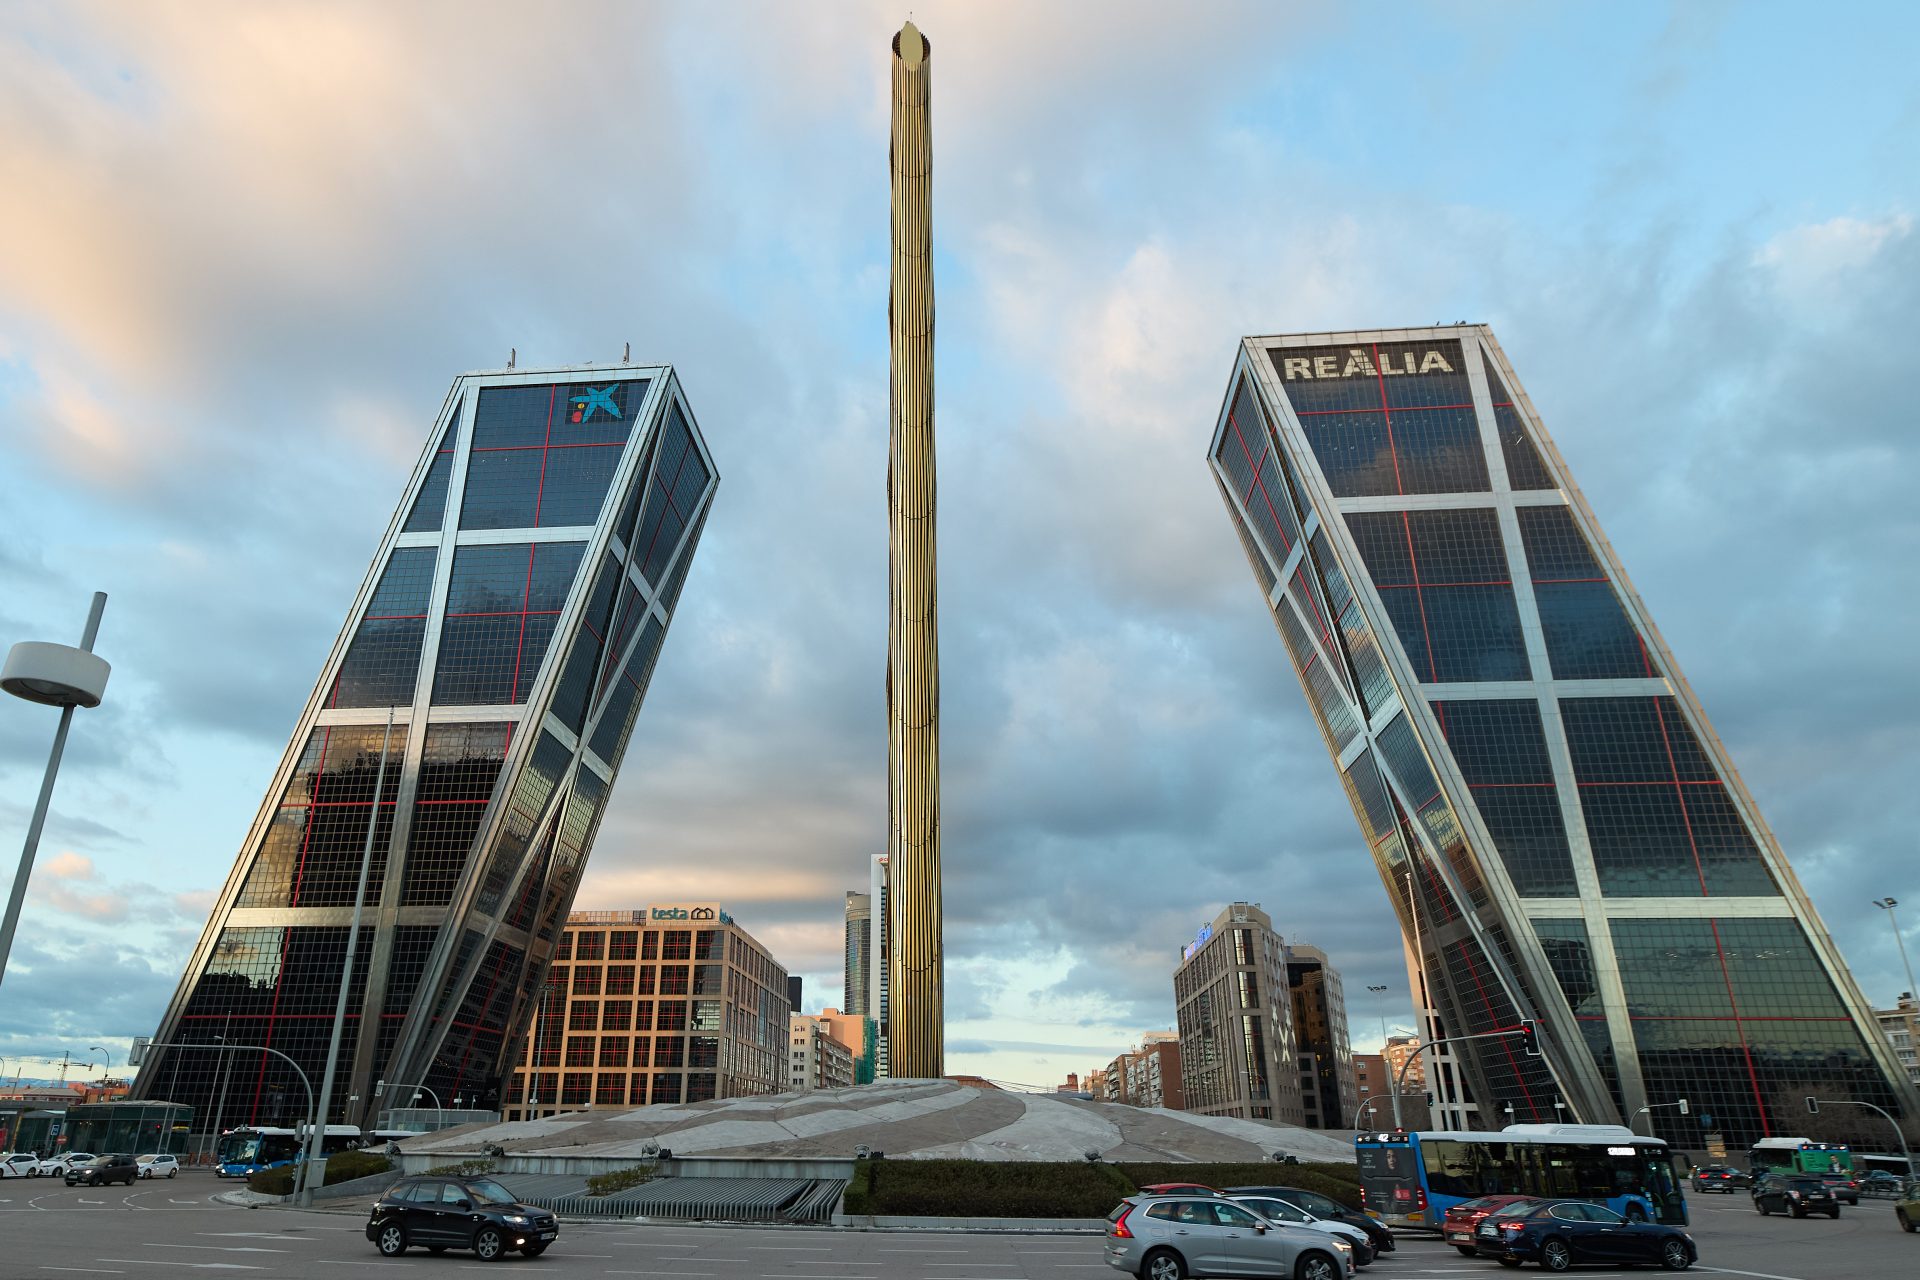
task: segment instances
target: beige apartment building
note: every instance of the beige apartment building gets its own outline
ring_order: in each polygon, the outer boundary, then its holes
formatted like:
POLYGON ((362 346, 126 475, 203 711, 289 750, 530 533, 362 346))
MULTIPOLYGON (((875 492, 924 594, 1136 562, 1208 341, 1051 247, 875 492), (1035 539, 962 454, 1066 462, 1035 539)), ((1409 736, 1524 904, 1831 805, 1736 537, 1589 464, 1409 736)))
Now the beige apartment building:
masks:
POLYGON ((716 903, 661 904, 637 911, 583 911, 570 914, 505 1098, 505 1118, 522 1119, 570 1111, 682 1102, 781 1092, 789 1087, 787 972, 716 903))
POLYGON ((1920 1056, 1916 1055, 1920 1047, 1920 1004, 1911 992, 1903 992, 1893 1008, 1876 1010, 1875 1018, 1900 1064, 1914 1083, 1920 1086, 1920 1056))
POLYGON ((788 1087, 791 1091, 800 1092, 849 1087, 855 1083, 855 1056, 851 1048, 836 1036, 833 1022, 827 1018, 795 1013, 789 1019, 788 1087))

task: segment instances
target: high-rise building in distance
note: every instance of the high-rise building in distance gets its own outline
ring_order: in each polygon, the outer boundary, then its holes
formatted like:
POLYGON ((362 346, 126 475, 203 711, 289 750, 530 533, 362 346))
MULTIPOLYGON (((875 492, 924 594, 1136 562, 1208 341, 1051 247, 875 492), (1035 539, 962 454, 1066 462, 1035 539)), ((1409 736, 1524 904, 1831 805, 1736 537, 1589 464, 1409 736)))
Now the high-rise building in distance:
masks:
MULTIPOLYGON (((513 1049, 531 1017, 688 571, 718 477, 671 368, 619 366, 466 374, 455 380, 157 1033, 160 1044, 265 1046, 291 1056, 317 1085, 321 1079, 368 827, 374 848, 329 1120, 361 1121, 375 1105, 375 1080, 400 1081, 496 1110, 513 1049)), ((306 1092, 293 1068, 270 1052, 155 1047, 139 1074, 140 1093, 193 1105, 197 1124, 289 1124, 306 1114, 306 1092)))
MULTIPOLYGON (((1187 1110, 1201 1114, 1267 1120, 1299 1126, 1305 1122, 1284 940, 1272 929, 1271 918, 1256 905, 1235 901, 1201 929, 1194 940, 1183 948, 1174 975, 1179 1053, 1187 1110)), ((1125 1085, 1109 1084, 1110 1097, 1125 1085)), ((1104 1073, 1111 1082, 1115 1067, 1104 1073)))
POLYGON ((890 981, 892 894, 888 855, 876 855, 870 860, 871 944, 869 994, 871 1005, 869 1015, 875 1022, 876 1032, 873 1072, 876 1079, 891 1078, 889 1043, 890 981))
POLYGON ((845 1013, 853 1015, 872 1016, 870 996, 872 971, 871 959, 872 913, 872 899, 869 894, 847 891, 845 896, 844 917, 844 995, 845 1013))
POLYGON ((1343 989, 1339 974, 1319 947, 1288 943, 1286 955, 1304 1107, 1308 1127, 1348 1129, 1355 1107, 1348 1026, 1343 989))
POLYGON ((1843 962, 1490 330, 1464 326, 1243 339, 1208 452, 1225 503, 1415 955, 1427 1039, 1512 1032, 1537 1019, 1543 1055, 1531 1057, 1512 1033, 1453 1045, 1429 1078, 1445 1125, 1555 1121, 1626 1122, 1643 1106, 1690 1100, 1690 1115, 1657 1105, 1649 1121, 1669 1142, 1698 1147, 1705 1124, 1731 1148, 1796 1128, 1806 1094, 1858 1098, 1909 1116, 1920 1106, 1843 962))

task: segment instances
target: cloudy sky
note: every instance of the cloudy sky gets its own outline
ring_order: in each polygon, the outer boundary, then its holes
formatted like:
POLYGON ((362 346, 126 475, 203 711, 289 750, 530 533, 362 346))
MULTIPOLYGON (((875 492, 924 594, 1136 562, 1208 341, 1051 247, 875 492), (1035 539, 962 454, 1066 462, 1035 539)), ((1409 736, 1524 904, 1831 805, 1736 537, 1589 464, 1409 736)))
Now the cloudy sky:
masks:
MULTIPOLYGON (((1871 999, 1903 986, 1880 895, 1911 899, 1909 948, 1920 946, 1920 863, 1910 816, 1920 757, 1912 334, 1920 328, 1920 96, 1911 5, 1858 6, 1831 22, 1796 4, 1182 4, 917 4, 934 49, 949 1069, 1046 1084, 1170 1023, 1176 948, 1231 898, 1263 901, 1284 934, 1324 946, 1347 976, 1358 1045, 1411 1012, 1387 903, 1202 459, 1240 334, 1477 320, 1491 323, 1871 999)), ((151 1033, 456 372, 635 355, 676 365, 722 472, 721 492, 577 905, 716 898, 806 980, 810 1006, 839 1003, 840 901, 884 842, 887 46, 899 5, 754 3, 481 5, 127 3, 7 6, 0 34, 0 639, 76 640, 91 590, 111 593, 98 649, 115 664, 107 706, 79 716, 0 1002, 0 1054, 32 1060, 151 1033)), ((56 714, 0 701, 0 860, 12 868, 56 714)))

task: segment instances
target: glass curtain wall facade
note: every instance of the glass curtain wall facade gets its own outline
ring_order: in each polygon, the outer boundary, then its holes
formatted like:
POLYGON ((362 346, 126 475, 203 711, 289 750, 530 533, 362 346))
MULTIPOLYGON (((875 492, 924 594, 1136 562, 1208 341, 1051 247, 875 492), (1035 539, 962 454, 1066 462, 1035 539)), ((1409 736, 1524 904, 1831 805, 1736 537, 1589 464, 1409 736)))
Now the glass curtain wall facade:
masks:
MULTIPOLYGON (((465 375, 455 380, 155 1039, 186 1044, 266 1046, 291 1056, 319 1088, 368 826, 374 847, 329 1120, 359 1121, 374 1109, 376 1079, 428 1085, 445 1101, 496 1110, 514 1043, 525 1033, 717 487, 717 474, 671 368, 626 366, 465 375)), ((269 1052, 155 1048, 140 1073, 139 1093, 190 1105, 201 1124, 296 1123, 306 1111, 306 1091, 289 1065, 269 1052)))
POLYGON ((1490 331, 1481 325, 1244 339, 1210 445, 1210 468, 1420 968, 1429 1037, 1485 1034, 1539 1019, 1544 1054, 1530 1057, 1511 1036, 1455 1045, 1431 1077, 1445 1124, 1489 1127, 1559 1118, 1625 1124, 1640 1107, 1690 1099, 1690 1117, 1664 1106, 1649 1113, 1655 1133, 1688 1148, 1717 1131, 1730 1146, 1794 1130, 1807 1094, 1858 1098, 1910 1115, 1920 1101, 1896 1069, 1847 970, 1490 331))

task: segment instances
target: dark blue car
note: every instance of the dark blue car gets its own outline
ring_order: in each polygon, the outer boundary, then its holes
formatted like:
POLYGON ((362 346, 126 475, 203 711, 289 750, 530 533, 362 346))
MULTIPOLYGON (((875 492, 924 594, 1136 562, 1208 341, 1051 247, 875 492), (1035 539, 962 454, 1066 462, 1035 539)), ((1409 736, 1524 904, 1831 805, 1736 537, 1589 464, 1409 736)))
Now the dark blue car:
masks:
POLYGON ((1697 1260, 1697 1250, 1691 1236, 1677 1228, 1627 1220, 1603 1206, 1585 1201, 1529 1201, 1485 1217, 1476 1229, 1475 1248, 1476 1256, 1493 1258, 1510 1268, 1535 1261, 1548 1270, 1563 1271, 1577 1264, 1618 1265, 1656 1263, 1670 1270, 1685 1270, 1697 1260))

